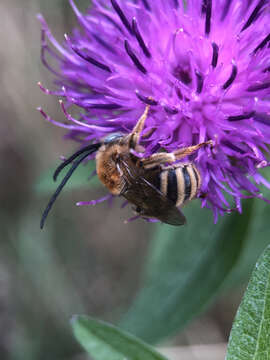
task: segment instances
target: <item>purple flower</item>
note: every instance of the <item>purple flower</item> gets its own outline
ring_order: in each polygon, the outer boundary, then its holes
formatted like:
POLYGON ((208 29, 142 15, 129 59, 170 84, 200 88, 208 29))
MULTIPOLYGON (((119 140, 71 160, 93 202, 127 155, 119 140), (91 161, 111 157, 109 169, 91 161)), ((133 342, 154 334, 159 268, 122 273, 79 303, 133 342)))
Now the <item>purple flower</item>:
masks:
POLYGON ((78 141, 84 146, 89 143, 98 141, 109 133, 118 132, 129 133, 148 103, 152 106, 144 131, 156 129, 144 143, 147 156, 162 148, 169 152, 183 146, 193 145, 212 139, 214 143, 213 150, 209 147, 202 148, 187 160, 193 161, 200 170, 203 180, 200 193, 202 205, 213 209, 215 219, 231 208, 227 194, 233 197, 237 211, 241 212, 241 198, 252 197, 263 198, 258 185, 263 183, 269 189, 270 185, 260 173, 260 168, 269 166, 270 120, 270 0, 188 0, 186 6, 182 0, 94 0, 87 14, 80 13, 74 2, 69 1, 77 17, 80 28, 74 30, 71 36, 66 36, 63 45, 59 44, 52 35, 43 18, 39 16, 42 26, 42 61, 55 77, 56 91, 50 91, 40 86, 47 93, 62 97, 66 101, 61 105, 69 123, 59 123, 51 119, 40 109, 43 115, 52 122, 68 130, 68 137, 78 141), (71 105, 77 105, 78 120, 69 115, 67 111, 71 105))

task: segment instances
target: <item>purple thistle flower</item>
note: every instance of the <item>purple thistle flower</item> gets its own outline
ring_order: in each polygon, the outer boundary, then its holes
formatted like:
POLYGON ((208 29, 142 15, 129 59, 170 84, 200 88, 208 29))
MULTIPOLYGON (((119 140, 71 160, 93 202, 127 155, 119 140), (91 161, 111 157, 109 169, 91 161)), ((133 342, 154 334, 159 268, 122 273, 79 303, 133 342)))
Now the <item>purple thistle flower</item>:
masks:
POLYGON ((79 141, 83 145, 98 141, 109 133, 118 132, 129 133, 148 104, 152 107, 145 126, 145 134, 152 128, 156 129, 144 143, 147 156, 162 148, 169 152, 183 146, 193 145, 213 139, 214 148, 204 147, 188 160, 193 161, 200 170, 203 180, 200 193, 202 205, 212 209, 216 220, 218 215, 231 210, 226 194, 233 198, 237 209, 241 213, 241 198, 252 197, 263 198, 258 185, 263 184, 270 189, 270 185, 260 173, 260 169, 269 165, 270 121, 270 0, 188 0, 186 6, 182 0, 114 0, 108 1, 94 0, 87 14, 80 13, 74 2, 69 0, 78 20, 81 30, 75 29, 71 36, 67 36, 61 46, 52 35, 43 18, 39 16, 42 26, 42 62, 55 76, 56 92, 41 88, 47 93, 63 97, 65 102, 62 106, 69 123, 59 123, 51 119, 40 109, 43 115, 50 121, 67 129, 69 138, 79 141), (76 104, 80 111, 78 120, 69 115, 67 109, 76 104), (47 62, 47 55, 56 62, 56 69, 47 62))

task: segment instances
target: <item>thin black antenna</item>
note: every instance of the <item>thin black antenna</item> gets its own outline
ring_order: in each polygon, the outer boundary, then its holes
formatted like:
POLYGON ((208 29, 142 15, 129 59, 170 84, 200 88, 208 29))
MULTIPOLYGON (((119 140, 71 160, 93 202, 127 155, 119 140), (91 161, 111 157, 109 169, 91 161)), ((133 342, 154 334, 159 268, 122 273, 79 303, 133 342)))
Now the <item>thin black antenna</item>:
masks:
POLYGON ((60 164, 55 171, 53 175, 53 180, 56 181, 59 174, 63 169, 80 155, 85 152, 89 151, 89 155, 94 152, 98 150, 98 149, 101 145, 101 143, 95 143, 97 144, 92 144, 85 147, 79 150, 72 155, 67 159, 60 164))
POLYGON ((72 164, 71 168, 68 171, 60 184, 57 188, 55 192, 50 199, 48 204, 42 215, 41 221, 40 224, 40 228, 43 229, 45 221, 48 215, 48 214, 57 198, 63 188, 76 169, 82 161, 95 151, 96 151, 96 147, 94 147, 86 153, 84 154, 72 164))

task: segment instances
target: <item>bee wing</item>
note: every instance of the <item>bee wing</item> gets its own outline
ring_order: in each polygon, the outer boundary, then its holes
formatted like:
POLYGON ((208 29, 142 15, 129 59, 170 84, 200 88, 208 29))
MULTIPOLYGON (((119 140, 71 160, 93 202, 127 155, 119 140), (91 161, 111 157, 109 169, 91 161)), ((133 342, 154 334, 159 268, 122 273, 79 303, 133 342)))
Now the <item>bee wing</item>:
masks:
POLYGON ((122 160, 121 168, 123 172, 123 176, 127 185, 122 195, 129 201, 137 206, 141 211, 138 213, 142 216, 156 218, 166 223, 177 226, 186 224, 186 219, 182 212, 178 209, 172 201, 165 196, 163 194, 151 181, 152 174, 149 170, 146 175, 144 170, 139 168, 131 162, 129 162, 122 160))
MULTIPOLYGON (((142 176, 141 181, 148 187, 147 192, 151 189, 153 195, 148 197, 145 202, 151 210, 159 215, 154 216, 163 222, 172 225, 178 226, 186 224, 186 218, 180 209, 176 207, 174 203, 169 199, 156 187, 148 181, 142 176)), ((143 214, 147 216, 147 210, 143 214)))

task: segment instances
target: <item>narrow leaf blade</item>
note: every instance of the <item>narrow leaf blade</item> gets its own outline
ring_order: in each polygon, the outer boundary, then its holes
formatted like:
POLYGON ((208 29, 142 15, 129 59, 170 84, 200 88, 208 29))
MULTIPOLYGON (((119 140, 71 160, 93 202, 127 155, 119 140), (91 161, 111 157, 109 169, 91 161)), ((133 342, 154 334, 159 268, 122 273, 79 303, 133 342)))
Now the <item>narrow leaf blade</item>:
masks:
POLYGON ((79 342, 92 357, 97 360, 166 360, 165 357, 157 352, 149 346, 133 336, 122 331, 110 324, 85 316, 75 316, 71 322, 75 336, 79 342))
POLYGON ((227 352, 226 360, 255 360, 270 359, 270 294, 270 246, 268 246, 257 262, 243 299, 237 312, 230 336, 227 352))

